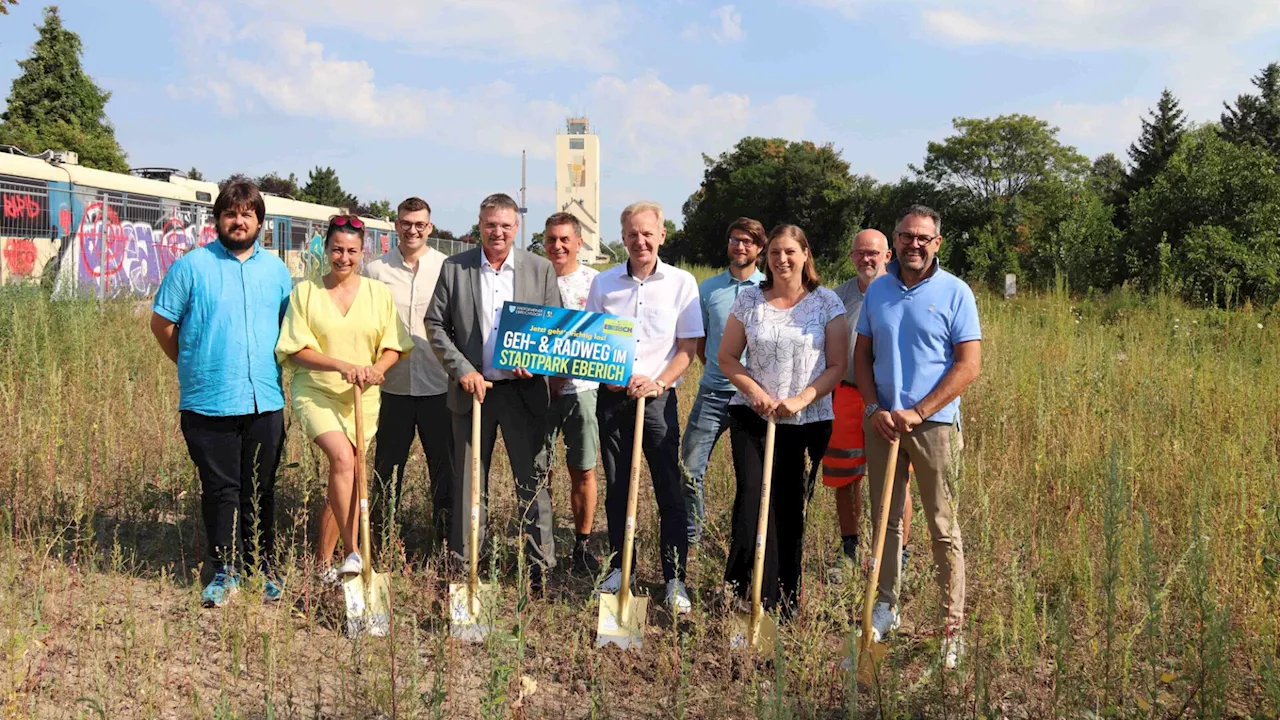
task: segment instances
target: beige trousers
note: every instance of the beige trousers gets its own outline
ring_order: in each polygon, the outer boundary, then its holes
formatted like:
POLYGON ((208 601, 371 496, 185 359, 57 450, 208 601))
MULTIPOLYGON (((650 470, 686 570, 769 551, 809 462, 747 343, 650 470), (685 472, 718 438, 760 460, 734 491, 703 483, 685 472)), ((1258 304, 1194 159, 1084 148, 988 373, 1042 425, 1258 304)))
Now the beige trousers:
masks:
MULTIPOLYGON (((897 606, 899 590, 903 507, 907 499, 907 481, 909 465, 913 468, 928 524, 936 579, 941 591, 941 614, 948 628, 958 628, 963 621, 965 598, 965 567, 961 534, 951 481, 957 472, 963 443, 960 433, 951 423, 925 422, 911 432, 901 436, 879 583, 878 601, 897 606)), ((867 473, 869 477, 873 528, 879 517, 885 472, 888 461, 889 445, 871 426, 870 421, 864 421, 867 473)))

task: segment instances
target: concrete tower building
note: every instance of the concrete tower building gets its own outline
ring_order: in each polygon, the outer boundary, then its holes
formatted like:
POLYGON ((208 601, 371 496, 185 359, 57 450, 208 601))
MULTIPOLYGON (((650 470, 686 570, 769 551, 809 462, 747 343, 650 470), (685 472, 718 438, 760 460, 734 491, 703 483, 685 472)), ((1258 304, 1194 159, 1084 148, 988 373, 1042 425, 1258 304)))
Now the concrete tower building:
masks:
POLYGON ((596 263, 601 252, 600 196, 599 170, 600 166, 599 138, 591 129, 588 117, 567 119, 566 131, 556 134, 556 209, 560 211, 571 213, 581 221, 583 241, 579 262, 596 263))

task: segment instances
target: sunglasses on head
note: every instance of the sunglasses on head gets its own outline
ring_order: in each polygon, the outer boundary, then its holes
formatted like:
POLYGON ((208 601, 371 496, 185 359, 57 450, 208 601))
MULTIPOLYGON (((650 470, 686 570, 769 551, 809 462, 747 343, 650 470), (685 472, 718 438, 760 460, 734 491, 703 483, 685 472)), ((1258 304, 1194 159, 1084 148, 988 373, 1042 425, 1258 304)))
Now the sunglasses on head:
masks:
POLYGON ((340 227, 349 226, 357 230, 363 230, 365 226, 363 221, 357 216, 353 215, 338 215, 330 218, 330 225, 340 227))

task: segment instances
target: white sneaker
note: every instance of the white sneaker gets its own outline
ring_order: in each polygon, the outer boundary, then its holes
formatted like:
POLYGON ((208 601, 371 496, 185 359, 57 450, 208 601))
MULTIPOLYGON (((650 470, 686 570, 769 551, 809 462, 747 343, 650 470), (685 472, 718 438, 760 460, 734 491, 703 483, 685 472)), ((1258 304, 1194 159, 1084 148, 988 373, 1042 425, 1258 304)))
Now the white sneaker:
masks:
POLYGON ((879 602, 873 607, 872 618, 872 642, 883 642, 887 635, 900 627, 900 617, 898 612, 887 603, 879 602))
POLYGON ((691 611, 691 602, 688 596, 684 583, 677 579, 673 579, 667 582, 666 595, 666 602, 668 606, 675 615, 682 615, 691 611))
POLYGON ((965 641, 963 635, 958 631, 949 633, 944 639, 942 645, 944 668, 948 670, 954 670, 965 653, 965 641))
POLYGON ((340 577, 344 576, 360 574, 363 568, 362 557, 357 553, 354 552, 349 554, 341 566, 337 569, 337 573, 340 577))
POLYGON ((595 594, 617 594, 621 586, 621 569, 612 569, 598 588, 595 594))

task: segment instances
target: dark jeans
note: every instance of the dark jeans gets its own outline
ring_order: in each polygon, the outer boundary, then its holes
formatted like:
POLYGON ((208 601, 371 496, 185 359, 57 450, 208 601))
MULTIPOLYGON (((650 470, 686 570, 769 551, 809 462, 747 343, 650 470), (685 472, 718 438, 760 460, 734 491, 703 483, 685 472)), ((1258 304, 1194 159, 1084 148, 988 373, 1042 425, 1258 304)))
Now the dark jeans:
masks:
MULTIPOLYGON (((665 580, 684 579, 688 552, 688 532, 683 477, 680 465, 678 408, 675 390, 671 389, 646 402, 643 424, 642 449, 650 471, 659 512, 661 559, 665 580)), ((613 569, 619 569, 624 535, 634 436, 636 403, 622 391, 614 391, 601 387, 597 399, 597 414, 606 479, 606 497, 605 502, 613 569)))
POLYGON ((378 542, 390 537, 392 524, 385 519, 388 514, 394 521, 402 494, 404 469, 416 431, 426 456, 432 492, 432 512, 437 541, 443 541, 448 535, 453 479, 454 445, 446 394, 427 396, 408 396, 382 392, 374 459, 374 478, 370 490, 372 502, 371 513, 373 539, 378 542))
MULTIPOLYGON (((801 576, 805 509, 831 433, 832 424, 829 420, 799 425, 778 424, 776 430, 768 525, 762 574, 761 605, 770 609, 781 599, 784 617, 793 611, 801 576), (808 456, 809 470, 806 474, 805 452, 808 456)), ((740 596, 749 599, 754 559, 754 552, 764 467, 764 442, 768 422, 749 407, 736 405, 729 408, 730 435, 737 490, 733 506, 733 532, 725 575, 726 582, 734 584, 740 596)))
POLYGON ((215 418, 188 411, 181 412, 180 424, 191 459, 197 467, 202 487, 202 511, 209 547, 209 559, 217 566, 234 564, 239 549, 243 568, 268 570, 274 555, 274 486, 285 434, 283 409, 272 412, 215 418))
MULTIPOLYGON (((547 569, 556 565, 551 497, 547 485, 544 445, 546 408, 538 415, 527 405, 521 384, 546 380, 536 377, 534 381, 496 381, 493 388, 486 392, 481 411, 481 497, 479 519, 481 548, 486 538, 488 484, 490 465, 499 428, 501 429, 510 465, 515 476, 517 500, 522 513, 526 552, 530 560, 547 569)), ((469 560, 469 508, 472 477, 471 450, 472 416, 469 407, 466 413, 452 413, 456 473, 452 496, 454 519, 449 540, 450 550, 469 560)))

